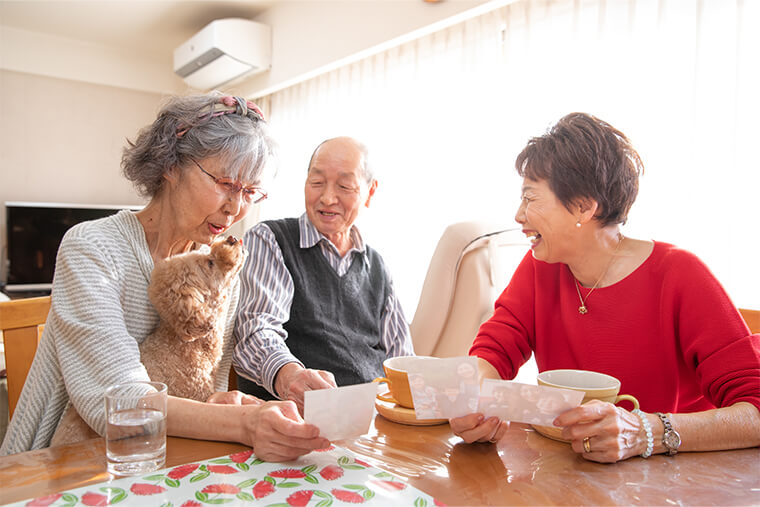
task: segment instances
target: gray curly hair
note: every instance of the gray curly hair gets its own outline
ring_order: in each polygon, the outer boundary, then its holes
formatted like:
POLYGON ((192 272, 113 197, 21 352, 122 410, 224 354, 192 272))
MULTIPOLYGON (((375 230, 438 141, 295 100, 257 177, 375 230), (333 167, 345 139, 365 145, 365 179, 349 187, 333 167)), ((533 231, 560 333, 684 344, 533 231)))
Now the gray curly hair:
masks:
POLYGON ((212 156, 221 156, 228 173, 220 176, 231 177, 244 182, 259 181, 269 161, 275 157, 277 146, 259 109, 252 103, 238 97, 224 96, 217 91, 206 94, 169 98, 160 110, 154 122, 140 130, 134 142, 127 140, 128 144, 123 151, 121 164, 123 173, 133 184, 142 197, 152 198, 159 192, 165 181, 164 175, 173 167, 184 167, 193 159, 197 160, 212 156))

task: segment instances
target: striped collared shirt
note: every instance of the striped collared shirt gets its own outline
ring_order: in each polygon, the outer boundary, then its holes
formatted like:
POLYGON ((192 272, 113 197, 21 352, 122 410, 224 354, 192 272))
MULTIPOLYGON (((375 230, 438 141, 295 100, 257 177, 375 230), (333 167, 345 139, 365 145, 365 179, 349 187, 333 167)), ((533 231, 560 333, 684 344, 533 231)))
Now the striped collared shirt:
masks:
MULTIPOLYGON (((260 223, 249 230, 244 237, 244 244, 249 254, 241 273, 241 290, 235 329, 236 343, 233 356, 233 364, 238 374, 262 385, 273 394, 275 377, 280 368, 291 361, 303 365, 289 350, 286 343, 287 334, 282 325, 289 320, 294 291, 293 280, 285 265, 282 253, 273 233, 267 225, 260 223)), ((300 248, 309 248, 317 244, 331 267, 341 276, 347 272, 353 261, 355 255, 360 255, 364 262, 368 263, 364 242, 357 228, 353 226, 350 233, 353 246, 342 258, 337 249, 308 219, 305 213, 299 217, 300 248)), ((408 324, 392 287, 381 316, 381 341, 387 352, 387 357, 414 355, 408 324)))

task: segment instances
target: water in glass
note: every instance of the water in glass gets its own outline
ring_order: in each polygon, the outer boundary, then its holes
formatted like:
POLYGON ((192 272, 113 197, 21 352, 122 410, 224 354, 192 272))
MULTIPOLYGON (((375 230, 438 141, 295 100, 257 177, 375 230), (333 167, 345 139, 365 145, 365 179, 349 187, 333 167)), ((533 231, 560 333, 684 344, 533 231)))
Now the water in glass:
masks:
POLYGON ((111 474, 123 476, 137 475, 152 472, 164 466, 166 450, 166 386, 159 383, 134 383, 111 387, 106 394, 107 427, 106 432, 106 447, 108 470, 111 474))

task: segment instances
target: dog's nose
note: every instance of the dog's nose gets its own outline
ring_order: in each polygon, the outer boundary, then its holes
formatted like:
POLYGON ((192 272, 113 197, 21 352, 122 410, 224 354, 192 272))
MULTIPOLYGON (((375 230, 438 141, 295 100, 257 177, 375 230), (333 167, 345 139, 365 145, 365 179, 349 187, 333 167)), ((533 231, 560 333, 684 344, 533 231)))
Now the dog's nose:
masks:
POLYGON ((233 245, 239 241, 235 237, 231 235, 227 237, 226 241, 229 245, 233 245))

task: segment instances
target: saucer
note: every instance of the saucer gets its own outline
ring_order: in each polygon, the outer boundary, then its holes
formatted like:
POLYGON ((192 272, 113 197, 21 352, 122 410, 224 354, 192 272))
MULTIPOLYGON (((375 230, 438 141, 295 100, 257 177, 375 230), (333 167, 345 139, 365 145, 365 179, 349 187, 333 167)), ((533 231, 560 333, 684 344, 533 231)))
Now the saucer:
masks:
POLYGON ((553 440, 559 441, 565 443, 570 443, 570 441, 566 440, 561 437, 561 428, 547 426, 535 425, 531 424, 532 427, 539 433, 544 436, 553 440))
POLYGON ((375 407, 380 415, 393 422, 409 425, 420 426, 429 426, 447 423, 449 419, 431 419, 417 420, 414 409, 407 408, 391 402, 388 402, 375 398, 375 407))

